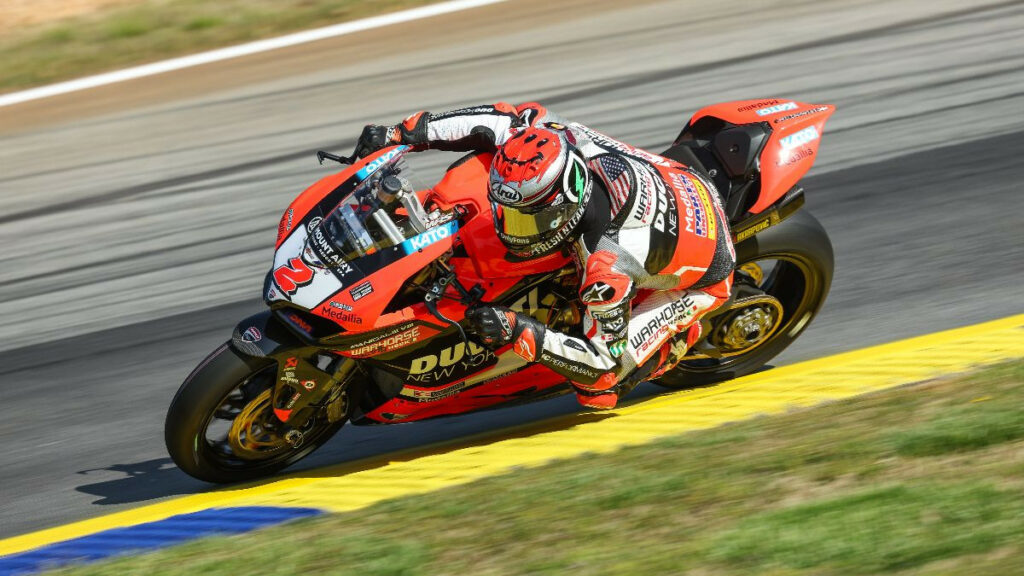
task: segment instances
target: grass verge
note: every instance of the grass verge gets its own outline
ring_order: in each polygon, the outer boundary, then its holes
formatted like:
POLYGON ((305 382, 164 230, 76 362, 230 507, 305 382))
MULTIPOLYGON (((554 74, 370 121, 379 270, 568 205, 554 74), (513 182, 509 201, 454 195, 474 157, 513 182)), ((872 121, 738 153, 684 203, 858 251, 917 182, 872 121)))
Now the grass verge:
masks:
POLYGON ((108 575, 139 574, 321 574, 400 575, 427 574, 695 574, 703 575, 986 574, 1024 574, 1024 359, 956 379, 901 388, 786 415, 752 420, 707 431, 687 434, 601 456, 585 456, 433 493, 383 503, 362 511, 299 522, 242 536, 210 539, 156 553, 84 567, 63 573, 108 575))
POLYGON ((431 3, 440 0, 220 0, 213 2, 202 0, 141 0, 130 5, 105 8, 88 15, 67 18, 51 23, 10 31, 0 37, 0 93, 83 76, 143 63, 370 16, 431 3))

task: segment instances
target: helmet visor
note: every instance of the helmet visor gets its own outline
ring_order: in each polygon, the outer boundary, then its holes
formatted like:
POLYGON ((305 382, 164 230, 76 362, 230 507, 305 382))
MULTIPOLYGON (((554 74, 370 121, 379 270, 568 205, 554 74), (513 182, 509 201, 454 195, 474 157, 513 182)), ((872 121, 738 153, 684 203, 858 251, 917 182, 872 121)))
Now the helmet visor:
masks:
POLYGON ((515 208, 495 203, 491 203, 497 225, 499 235, 506 243, 518 246, 524 246, 545 239, 556 232, 562 226, 566 223, 579 208, 577 204, 567 203, 546 207, 536 212, 528 213, 515 208))

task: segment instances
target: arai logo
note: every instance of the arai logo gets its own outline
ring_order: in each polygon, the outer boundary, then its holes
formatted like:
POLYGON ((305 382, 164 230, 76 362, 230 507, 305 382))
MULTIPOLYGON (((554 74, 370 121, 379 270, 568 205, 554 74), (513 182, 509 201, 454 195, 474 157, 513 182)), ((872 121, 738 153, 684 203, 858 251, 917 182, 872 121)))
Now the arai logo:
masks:
POLYGON ((807 143, 815 140, 819 138, 819 134, 817 130, 814 126, 810 126, 791 135, 780 139, 780 143, 783 149, 787 150, 807 143))
POLYGON ((794 102, 790 101, 782 104, 775 105, 757 110, 756 113, 759 116, 765 116, 781 112, 795 109, 799 106, 794 102))

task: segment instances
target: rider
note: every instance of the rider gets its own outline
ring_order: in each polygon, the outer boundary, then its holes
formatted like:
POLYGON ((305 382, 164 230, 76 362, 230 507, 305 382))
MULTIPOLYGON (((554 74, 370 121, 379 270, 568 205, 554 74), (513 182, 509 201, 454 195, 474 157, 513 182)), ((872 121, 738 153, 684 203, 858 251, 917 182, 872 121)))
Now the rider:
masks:
POLYGON ((582 337, 552 331, 529 315, 483 303, 465 313, 471 329, 490 346, 513 344, 513 350, 529 362, 538 362, 570 380, 582 405, 607 410, 640 381, 653 379, 671 369, 700 336, 700 317, 728 300, 736 257, 720 200, 709 178, 677 162, 619 142, 578 123, 564 121, 536 102, 519 105, 498 103, 433 114, 420 111, 395 126, 366 125, 355 151, 360 158, 389 145, 404 144, 419 149, 496 152, 490 170, 490 193, 498 235, 514 259, 531 259, 569 248, 581 275, 580 297, 586 306, 582 337))

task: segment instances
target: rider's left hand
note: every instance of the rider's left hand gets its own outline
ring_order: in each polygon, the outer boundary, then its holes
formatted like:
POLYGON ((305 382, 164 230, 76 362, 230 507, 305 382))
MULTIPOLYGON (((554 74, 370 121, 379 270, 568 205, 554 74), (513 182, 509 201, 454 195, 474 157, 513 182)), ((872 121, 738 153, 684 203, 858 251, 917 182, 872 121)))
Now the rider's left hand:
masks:
POLYGON ((518 321, 516 312, 502 306, 478 305, 467 310, 465 317, 469 322, 469 329, 480 337, 483 342, 490 346, 502 346, 513 341, 518 321))

